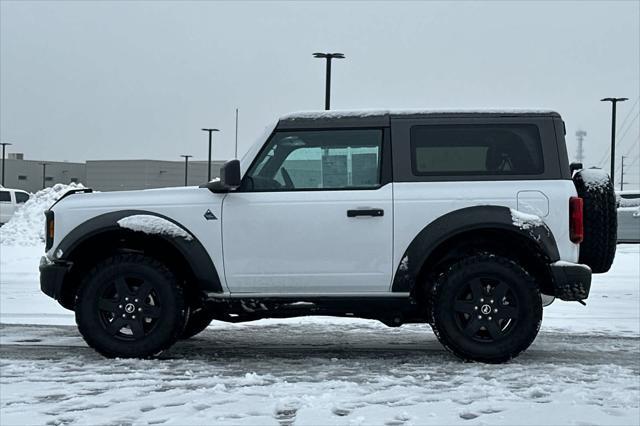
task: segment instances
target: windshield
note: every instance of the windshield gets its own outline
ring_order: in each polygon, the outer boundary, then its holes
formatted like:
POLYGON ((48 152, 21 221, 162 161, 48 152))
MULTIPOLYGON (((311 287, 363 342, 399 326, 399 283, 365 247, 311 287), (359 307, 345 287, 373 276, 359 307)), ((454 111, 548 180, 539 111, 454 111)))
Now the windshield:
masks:
POLYGON ((274 130, 277 124, 277 120, 265 128, 263 132, 256 140, 240 160, 241 166, 241 176, 245 176, 244 175, 260 149, 267 140, 274 130))

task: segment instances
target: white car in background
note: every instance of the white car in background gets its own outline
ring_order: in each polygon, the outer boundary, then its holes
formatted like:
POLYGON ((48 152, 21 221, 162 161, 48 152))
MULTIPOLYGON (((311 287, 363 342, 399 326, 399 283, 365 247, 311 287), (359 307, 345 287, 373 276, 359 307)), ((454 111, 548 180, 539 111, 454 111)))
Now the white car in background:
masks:
POLYGON ((18 208, 27 201, 30 197, 29 193, 18 189, 13 189, 5 188, 0 186, 0 226, 8 222, 18 208))
POLYGON ((617 211, 618 229, 618 243, 640 243, 640 190, 628 190, 626 191, 617 191, 616 195, 618 207, 617 211))

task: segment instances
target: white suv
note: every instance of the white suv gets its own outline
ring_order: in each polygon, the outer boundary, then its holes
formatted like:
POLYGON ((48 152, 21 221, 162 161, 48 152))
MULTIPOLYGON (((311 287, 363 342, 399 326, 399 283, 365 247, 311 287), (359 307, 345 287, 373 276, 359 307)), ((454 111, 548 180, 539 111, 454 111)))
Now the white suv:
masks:
POLYGON ((297 113, 280 118, 240 161, 231 159, 221 170, 221 178, 198 187, 93 194, 88 190, 73 191, 47 211, 47 253, 41 264, 41 290, 75 312, 79 329, 88 344, 106 356, 152 357, 181 339, 202 332, 212 319, 235 322, 271 317, 330 315, 378 319, 391 327, 418 322, 431 324, 441 342, 460 358, 502 363, 526 349, 536 337, 542 317, 543 299, 586 300, 593 272, 607 271, 615 254, 615 199, 608 176, 593 170, 572 173, 567 158, 563 122, 557 113, 546 111, 516 112, 376 112, 297 113))
POLYGON ((30 198, 30 194, 22 190, 5 188, 0 186, 0 226, 8 222, 14 214, 16 210, 30 198))

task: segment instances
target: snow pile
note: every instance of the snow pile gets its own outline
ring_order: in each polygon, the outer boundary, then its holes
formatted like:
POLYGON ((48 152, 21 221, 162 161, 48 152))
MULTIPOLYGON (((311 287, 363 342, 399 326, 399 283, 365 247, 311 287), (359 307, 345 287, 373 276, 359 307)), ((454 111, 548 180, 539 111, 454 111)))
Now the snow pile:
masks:
POLYGON ((610 181, 609 174, 604 171, 604 170, 596 168, 592 168, 588 169, 585 169, 580 172, 582 179, 584 182, 587 189, 593 191, 605 192, 609 189, 610 181))
POLYGON ((6 224, 0 228, 0 243, 4 245, 13 245, 32 246, 44 243, 45 237, 44 233, 45 221, 44 213, 49 207, 69 190, 76 189, 85 188, 84 185, 72 183, 68 185, 64 184, 57 184, 39 191, 30 197, 30 199, 20 207, 6 224))
POLYGON ((166 219, 157 216, 147 215, 133 215, 121 219, 117 222, 120 227, 148 234, 157 234, 166 235, 172 237, 181 237, 188 241, 193 239, 191 235, 177 225, 166 219))
POLYGON ((513 225, 521 229, 526 230, 543 224, 542 220, 539 216, 522 212, 514 209, 510 209, 511 213, 512 221, 513 225))

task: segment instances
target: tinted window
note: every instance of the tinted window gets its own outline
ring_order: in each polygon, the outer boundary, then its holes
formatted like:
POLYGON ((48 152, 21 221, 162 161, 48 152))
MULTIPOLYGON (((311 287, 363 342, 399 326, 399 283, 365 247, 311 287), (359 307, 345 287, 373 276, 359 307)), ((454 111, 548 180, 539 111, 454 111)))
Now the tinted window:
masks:
POLYGON ((0 191, 0 202, 11 202, 10 192, 8 191, 0 191))
POLYGON ((310 131, 284 131, 276 132, 262 151, 249 171, 243 183, 243 190, 273 191, 327 189, 374 188, 379 185, 382 143, 382 130, 332 130, 310 131))
POLYGON ((28 198, 30 198, 28 194, 21 192, 15 192, 16 202, 17 203, 24 203, 30 199, 28 198))
POLYGON ((540 136, 537 126, 528 124, 504 124, 492 125, 435 125, 415 126, 411 128, 411 142, 412 170, 415 175, 500 175, 541 174, 544 170, 540 136))

